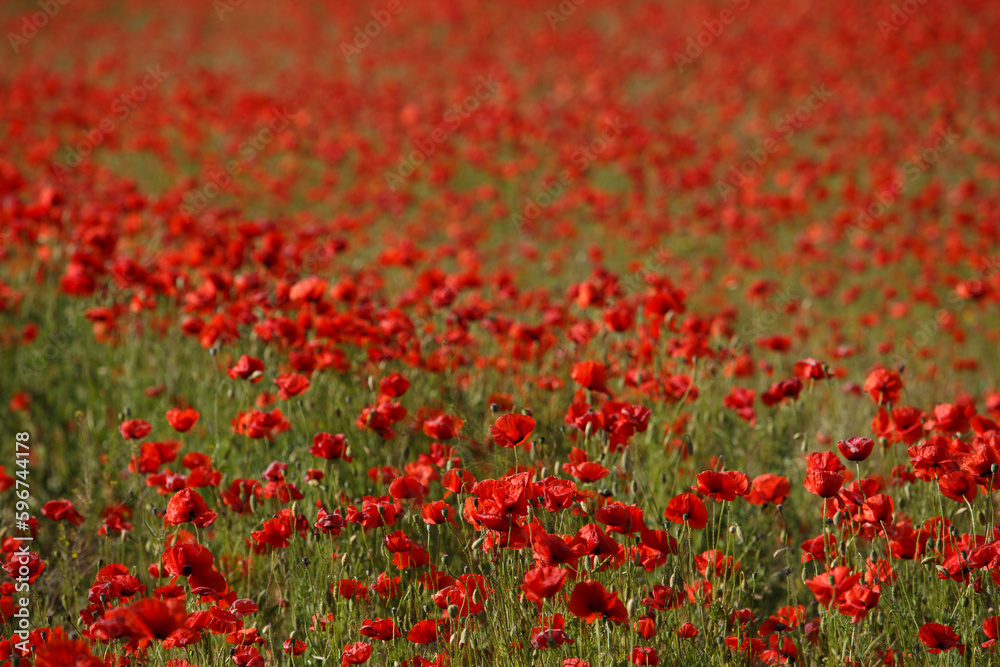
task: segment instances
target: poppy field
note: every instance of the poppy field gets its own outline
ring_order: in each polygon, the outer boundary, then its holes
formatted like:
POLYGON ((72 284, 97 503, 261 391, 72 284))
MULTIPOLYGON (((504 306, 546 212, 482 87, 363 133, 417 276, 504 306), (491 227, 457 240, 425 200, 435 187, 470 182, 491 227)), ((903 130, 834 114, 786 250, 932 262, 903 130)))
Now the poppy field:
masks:
POLYGON ((367 665, 383 667, 691 665, 989 665, 1000 636, 1000 407, 1000 4, 983 0, 903 1, 389 0, 339 2, 18 0, 0 6, 5 35, 0 64, 0 667, 367 665))

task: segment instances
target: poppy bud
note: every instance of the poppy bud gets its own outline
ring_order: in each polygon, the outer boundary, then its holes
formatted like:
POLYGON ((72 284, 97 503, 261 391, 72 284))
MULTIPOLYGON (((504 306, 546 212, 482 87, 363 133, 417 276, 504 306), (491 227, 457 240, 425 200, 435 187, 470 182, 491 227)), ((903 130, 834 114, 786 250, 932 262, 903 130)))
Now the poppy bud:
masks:
POLYGON ((217 356, 218 352, 217 348, 213 346, 214 347, 209 348, 209 352, 210 356, 214 357, 217 356))
POLYGON ((458 617, 460 610, 458 605, 452 604, 447 606, 447 613, 449 617, 453 619, 458 617))

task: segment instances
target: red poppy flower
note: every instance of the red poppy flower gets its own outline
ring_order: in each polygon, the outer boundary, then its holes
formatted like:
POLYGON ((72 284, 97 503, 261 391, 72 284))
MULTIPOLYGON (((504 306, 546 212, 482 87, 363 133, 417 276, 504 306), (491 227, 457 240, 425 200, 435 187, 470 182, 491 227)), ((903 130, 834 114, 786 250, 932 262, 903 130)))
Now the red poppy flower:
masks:
POLYGON ((428 619, 416 622, 406 635, 408 641, 418 644, 428 644, 437 641, 439 632, 440 621, 433 619, 428 619))
POLYGON ((610 472, 607 468, 599 463, 592 461, 584 461, 576 465, 568 464, 562 468, 574 477, 582 482, 588 483, 597 481, 608 476, 610 472))
POLYGON ((814 452, 807 454, 806 458, 807 468, 807 472, 821 471, 836 472, 840 472, 847 469, 837 456, 836 454, 830 451, 823 451, 821 452, 814 452))
POLYGON ((857 623, 866 617, 869 612, 877 606, 880 598, 880 588, 876 587, 870 587, 859 583, 844 593, 839 602, 838 609, 840 613, 851 617, 851 623, 857 623))
POLYGON ((397 398, 404 395, 410 386, 410 382, 403 376, 398 373, 392 373, 381 380, 379 385, 380 393, 385 396, 393 398, 397 398))
POLYGON ((304 653, 308 648, 306 643, 302 640, 293 638, 289 638, 283 641, 282 648, 287 655, 298 656, 304 653))
POLYGON ((637 665, 658 665, 659 662, 657 653, 655 649, 651 647, 635 647, 630 654, 630 663, 637 665))
POLYGON ((787 478, 770 473, 765 473, 756 477, 752 482, 750 491, 746 497, 748 502, 755 505, 773 504, 780 505, 786 501, 790 491, 790 483, 787 478))
POLYGON ((445 473, 441 480, 441 484, 447 491, 444 497, 448 497, 452 493, 468 493, 476 482, 475 478, 469 471, 459 468, 454 468, 445 473))
POLYGON ((71 501, 63 499, 61 500, 54 500, 46 502, 41 511, 44 516, 54 521, 65 520, 74 526, 78 526, 84 522, 84 517, 76 511, 71 501))
POLYGON ((795 363, 793 367, 793 375, 801 380, 814 379, 812 380, 827 379, 831 376, 824 363, 811 358, 806 358, 795 363))
POLYGON ((575 364, 571 372, 571 377, 576 383, 589 390, 606 394, 610 393, 606 386, 607 376, 607 372, 605 367, 602 363, 594 361, 583 361, 575 364))
POLYGON ((664 517, 674 523, 683 524, 687 523, 692 529, 701 529, 707 525, 708 517, 707 510, 700 498, 690 493, 681 493, 670 500, 664 513, 664 517))
POLYGON ((733 387, 730 392, 723 400, 723 405, 728 409, 735 411, 740 418, 750 423, 752 427, 756 422, 756 415, 753 405, 756 398, 756 392, 750 389, 738 387, 733 387))
POLYGON ((964 470, 959 470, 946 473, 940 477, 938 481, 939 487, 943 495, 957 502, 972 501, 976 496, 978 492, 978 486, 976 478, 964 470))
POLYGON ((278 397, 282 400, 288 400, 293 397, 304 393, 310 386, 310 381, 306 376, 295 373, 287 373, 279 376, 274 379, 274 383, 279 387, 278 397))
POLYGON ((351 462, 352 458, 346 455, 347 449, 346 437, 343 433, 333 434, 321 432, 314 435, 313 442, 308 451, 314 456, 330 460, 335 460, 342 459, 347 462, 351 462))
POLYGON ((363 636, 384 641, 388 641, 403 636, 402 632, 396 624, 394 620, 390 618, 378 618, 374 619, 364 619, 361 627, 358 632, 363 636))
POLYGON ((678 636, 684 639, 689 639, 698 636, 699 632, 695 626, 689 622, 685 622, 677 631, 678 636))
POLYGON ((346 667, 349 665, 355 665, 362 664, 368 661, 372 653, 372 645, 363 642, 346 643, 343 649, 341 660, 342 667, 346 667))
POLYGON ((845 566, 838 566, 827 572, 823 572, 812 578, 805 581, 806 586, 811 590, 819 604, 827 607, 834 603, 839 603, 845 593, 857 584, 863 573, 851 573, 849 568, 845 566))
POLYGON ((656 625, 654 616, 647 614, 637 619, 633 624, 633 628, 638 635, 644 639, 647 640, 653 637, 656 631, 656 625))
POLYGON ((736 471, 725 471, 721 472, 708 470, 697 475, 698 485, 691 488, 702 494, 712 498, 718 502, 735 500, 736 496, 743 496, 748 494, 750 490, 750 480, 746 474, 736 471))
POLYGON ((895 372, 884 369, 876 369, 867 378, 864 385, 864 391, 868 393, 873 401, 878 405, 889 403, 897 404, 903 387, 899 374, 895 372))
POLYGON ((429 437, 439 440, 445 441, 455 437, 461 429, 463 424, 463 420, 452 415, 440 415, 424 421, 423 426, 423 432, 429 437))
MULTIPOLYGON (((92 655, 89 644, 85 641, 65 638, 53 638, 32 648, 34 652, 33 657, 35 667, 103 667, 104 663, 101 659, 92 655)), ((2 655, 2 648, 0 648, 0 655, 2 655)))
POLYGON ((786 399, 797 400, 803 388, 803 384, 801 380, 797 378, 781 381, 771 385, 768 390, 761 395, 761 399, 764 404, 769 407, 785 401, 786 399))
POLYGON ((238 378, 246 379, 253 383, 257 383, 261 381, 265 368, 264 364, 260 359, 254 358, 244 354, 233 367, 229 368, 227 372, 230 378, 234 380, 238 378))
POLYGON ((520 587, 524 593, 525 598, 539 605, 543 599, 553 597, 561 590, 567 575, 567 571, 561 568, 545 566, 530 569, 525 575, 524 581, 520 587))
POLYGON ((352 579, 341 579, 337 585, 337 589, 340 596, 349 599, 368 600, 368 587, 360 581, 352 579))
POLYGON ((200 413, 193 409, 171 409, 166 412, 166 417, 169 424, 177 431, 183 433, 189 431, 200 418, 200 413))
POLYGON ((292 528, 287 522, 280 518, 276 517, 265 521, 261 530, 251 532, 251 537, 260 544, 266 544, 276 548, 285 548, 289 546, 289 539, 292 533, 292 528))
POLYGON ((535 649, 541 649, 557 647, 567 643, 571 644, 576 642, 565 633, 565 621, 561 614, 557 614, 551 617, 540 617, 541 625, 533 627, 530 633, 531 638, 530 643, 535 649))
POLYGON ((45 571, 45 564, 38 554, 29 552, 26 556, 23 551, 13 550, 7 553, 7 561, 2 567, 12 578, 22 580, 26 575, 28 579, 28 583, 33 584, 37 578, 45 571), (27 574, 24 573, 27 568, 27 574))
POLYGON ((212 524, 217 519, 217 513, 211 510, 200 494, 191 489, 183 489, 175 494, 168 503, 164 519, 165 525, 180 525, 184 523, 191 522, 200 527, 205 527, 212 524))
POLYGON ((874 446, 874 440, 864 437, 853 437, 846 440, 839 441, 837 445, 839 451, 844 458, 849 461, 858 462, 866 460, 870 455, 874 446))
POLYGON ((837 495, 842 487, 845 477, 839 473, 820 470, 807 473, 804 482, 805 489, 813 494, 823 498, 830 498, 837 495))
POLYGON ((172 546, 166 549, 162 555, 163 571, 172 576, 190 576, 211 571, 214 561, 214 556, 208 548, 194 542, 190 543, 172 546))
POLYGON ((939 653, 957 648, 961 656, 964 656, 965 650, 965 645, 951 627, 937 623, 929 622, 922 625, 918 633, 918 637, 923 644, 927 647, 929 653, 939 653))
POLYGON ((987 635, 988 640, 980 645, 983 647, 991 647, 995 645, 1000 637, 1000 616, 994 616, 984 619, 982 625, 983 632, 987 635))
POLYGON ((389 487, 389 494, 396 499, 406 499, 421 500, 428 495, 429 489, 418 479, 412 475, 403 475, 393 480, 389 487))
POLYGON ((627 612, 624 605, 618 597, 617 593, 607 591, 601 583, 593 580, 585 580, 575 586, 568 603, 568 609, 574 615, 590 623, 599 618, 605 618, 617 623, 624 623, 627 619, 627 612))
POLYGON ((873 523, 887 525, 891 525, 893 516, 894 506, 892 498, 885 494, 875 494, 865 499, 862 506, 862 515, 864 520, 873 523))
POLYGON ((140 419, 133 419, 122 422, 119 427, 119 431, 123 438, 130 440, 138 440, 144 438, 151 432, 152 428, 148 421, 140 419))
POLYGON ((527 415, 507 414, 498 418, 494 425, 490 427, 490 434, 496 444, 502 447, 514 448, 525 444, 535 428, 536 420, 532 417, 527 415))

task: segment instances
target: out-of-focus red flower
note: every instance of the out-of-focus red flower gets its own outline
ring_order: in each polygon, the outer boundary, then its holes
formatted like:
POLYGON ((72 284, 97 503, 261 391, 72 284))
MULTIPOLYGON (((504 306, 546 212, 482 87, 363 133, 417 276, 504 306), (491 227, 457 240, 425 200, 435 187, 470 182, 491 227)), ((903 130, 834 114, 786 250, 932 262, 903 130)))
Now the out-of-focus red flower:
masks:
POLYGON ((605 367, 602 363, 594 361, 583 361, 575 364, 571 372, 571 378, 578 384, 587 389, 601 393, 609 394, 610 393, 606 386, 607 376, 607 372, 605 367))
POLYGON ((148 421, 140 419, 131 419, 123 422, 119 427, 119 431, 123 438, 130 440, 138 440, 144 438, 151 432, 152 428, 148 421))
POLYGON ((257 383, 261 381, 265 368, 264 364, 260 359, 254 358, 244 354, 233 367, 229 368, 227 372, 230 378, 234 380, 238 378, 246 379, 253 383, 257 383))
POLYGON ((677 631, 678 636, 684 639, 690 639, 698 636, 699 632, 697 628, 691 622, 685 622, 677 631))
POLYGON ((75 526, 81 525, 84 521, 84 517, 80 515, 69 500, 61 499, 46 502, 41 511, 44 516, 54 521, 65 520, 75 526))
POLYGON ((282 400, 286 401, 293 397, 304 393, 310 386, 310 381, 306 376, 296 373, 285 373, 275 378, 274 382, 279 388, 278 397, 282 400))
POLYGON ((193 409, 176 409, 171 409, 166 412, 166 418, 171 427, 181 433, 189 431, 200 418, 200 413, 193 409))
POLYGON ((651 647, 634 647, 630 655, 630 663, 637 665, 658 665, 659 663, 658 655, 655 649, 651 647))
POLYGON ((878 405, 890 403, 897 404, 903 387, 901 379, 898 373, 884 369, 877 369, 867 376, 864 386, 864 391, 868 393, 873 401, 878 405))
POLYGON ((795 363, 793 367, 793 375, 797 378, 804 380, 811 379, 816 380, 828 378, 832 376, 826 368, 826 364, 811 358, 806 358, 795 363))

